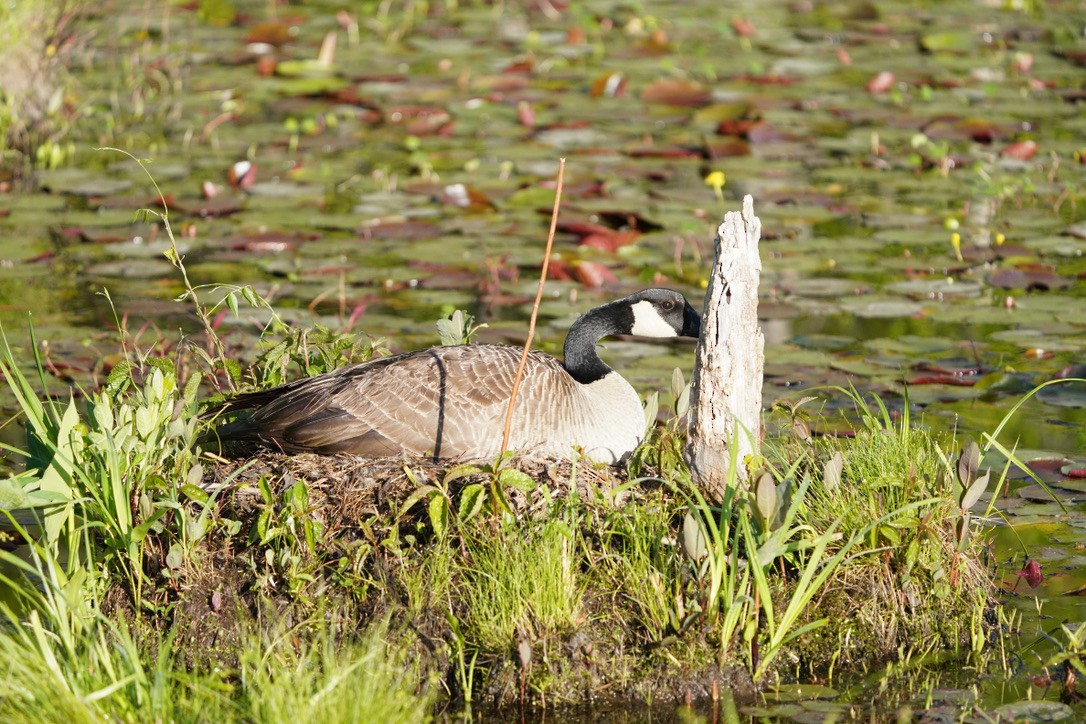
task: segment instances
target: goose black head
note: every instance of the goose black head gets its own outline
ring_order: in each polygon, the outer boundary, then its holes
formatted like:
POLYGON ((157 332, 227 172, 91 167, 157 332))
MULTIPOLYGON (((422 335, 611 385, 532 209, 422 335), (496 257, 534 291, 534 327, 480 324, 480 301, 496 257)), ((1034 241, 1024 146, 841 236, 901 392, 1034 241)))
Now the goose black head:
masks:
POLYGON ((681 293, 669 289, 655 288, 639 292, 626 298, 632 314, 632 320, 629 333, 637 336, 656 337, 673 337, 677 336, 696 337, 700 336, 701 320, 699 315, 681 293))

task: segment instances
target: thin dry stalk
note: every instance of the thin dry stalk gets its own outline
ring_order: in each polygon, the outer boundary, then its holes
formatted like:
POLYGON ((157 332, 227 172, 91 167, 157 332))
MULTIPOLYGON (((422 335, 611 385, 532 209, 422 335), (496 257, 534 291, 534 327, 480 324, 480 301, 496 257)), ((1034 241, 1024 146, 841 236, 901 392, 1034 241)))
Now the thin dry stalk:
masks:
POLYGON ((514 408, 534 335, 538 313, 541 304, 555 236, 563 187, 565 159, 560 157, 556 186, 556 190, 549 232, 536 295, 531 314, 528 333, 514 380, 507 412, 501 447, 502 454, 506 451, 510 437, 514 408))

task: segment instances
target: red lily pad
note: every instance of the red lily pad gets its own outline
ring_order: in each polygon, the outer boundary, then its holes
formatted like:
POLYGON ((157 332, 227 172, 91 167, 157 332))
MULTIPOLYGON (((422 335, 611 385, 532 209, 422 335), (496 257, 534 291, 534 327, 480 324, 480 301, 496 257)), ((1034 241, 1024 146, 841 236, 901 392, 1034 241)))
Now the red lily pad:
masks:
POLYGON ((617 283, 617 277, 613 271, 602 263, 593 261, 582 261, 572 266, 572 274, 579 282, 588 287, 601 287, 605 285, 617 283))
POLYGON ((87 202, 89 206, 104 209, 130 209, 134 210, 146 208, 160 211, 164 203, 168 208, 172 208, 174 203, 174 195, 161 196, 153 195, 136 196, 132 195, 118 195, 99 197, 94 196, 88 197, 87 202))
POLYGON ((1022 577, 1031 588, 1035 588, 1041 584, 1044 580, 1044 576, 1040 564, 1035 560, 1030 560, 1023 569, 1015 572, 1015 575, 1022 577))
POLYGON ((701 158, 705 157, 704 151, 697 147, 691 146, 662 146, 650 145, 648 146, 641 146, 627 150, 625 153, 632 158, 649 158, 670 159, 701 158))
POLYGON ((359 236, 364 239, 395 239, 407 241, 412 241, 433 238, 439 236, 443 233, 441 228, 437 224, 423 221, 389 221, 361 227, 358 231, 359 236))
POLYGON ((173 210, 183 214, 205 218, 228 216, 237 213, 243 209, 243 205, 240 199, 226 196, 217 196, 213 198, 201 199, 183 199, 176 202, 173 210))
POLYGON ((1025 140, 1012 143, 1001 150, 1003 156, 1020 160, 1029 160, 1035 156, 1039 148, 1037 142, 1030 140, 1025 140))
POLYGON ((712 99, 711 91, 699 83, 679 79, 667 78, 654 81, 642 90, 641 97, 644 102, 674 106, 679 107, 698 108, 708 105, 712 99))
POLYGON ((1029 268, 1015 268, 1001 269, 994 272, 987 278, 987 283, 992 286, 1003 289, 1024 289, 1028 291, 1048 291, 1068 288, 1073 284, 1074 280, 1057 274, 1049 268, 1038 265, 1034 265, 1029 268))
POLYGON ((231 250, 264 253, 275 253, 296 248, 300 243, 317 239, 321 235, 314 233, 296 233, 277 231, 264 231, 260 232, 242 232, 233 235, 224 240, 231 250))
POLYGON ((281 21, 269 21, 256 24, 250 28, 244 39, 245 43, 262 43, 278 47, 285 45, 293 40, 293 32, 290 25, 281 21))
POLYGON ((618 231, 607 229, 605 233, 595 233, 589 234, 583 237, 580 242, 580 246, 595 248, 610 252, 614 252, 620 248, 632 244, 641 236, 640 232, 634 231, 618 231))
POLYGON ((892 89, 896 81, 896 77, 894 73, 889 71, 881 71, 869 79, 866 86, 868 93, 875 94, 883 94, 892 89))

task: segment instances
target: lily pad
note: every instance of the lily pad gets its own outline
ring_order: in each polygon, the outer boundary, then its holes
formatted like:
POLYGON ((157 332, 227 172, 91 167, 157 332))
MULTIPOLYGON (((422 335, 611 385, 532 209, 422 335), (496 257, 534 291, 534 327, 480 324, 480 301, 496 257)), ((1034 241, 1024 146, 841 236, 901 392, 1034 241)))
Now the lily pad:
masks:
POLYGON ((1063 703, 1046 701, 1021 701, 998 707, 995 712, 1001 720, 1020 722, 1049 722, 1064 721, 1075 717, 1075 712, 1071 707, 1063 703))

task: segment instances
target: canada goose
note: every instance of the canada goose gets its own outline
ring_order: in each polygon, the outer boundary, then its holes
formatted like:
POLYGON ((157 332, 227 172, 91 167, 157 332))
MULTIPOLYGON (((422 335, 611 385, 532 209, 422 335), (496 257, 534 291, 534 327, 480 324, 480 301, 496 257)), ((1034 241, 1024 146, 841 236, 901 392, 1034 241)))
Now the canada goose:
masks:
MULTIPOLYGON (((211 431, 232 453, 258 446, 289 452, 344 453, 366 456, 423 455, 439 458, 483 459, 495 456, 500 449, 510 393, 522 350, 503 345, 468 345, 431 348, 366 362, 227 401, 219 410, 253 410, 252 414, 211 431)), ((680 293, 664 289, 648 289, 590 310, 573 323, 564 342, 564 362, 534 349, 529 354, 517 398, 508 448, 545 457, 567 458, 580 446, 592 460, 614 464, 624 461, 640 442, 646 429, 640 399, 630 384, 601 360, 595 348, 602 338, 620 333, 651 337, 699 336, 701 318, 680 293)))

